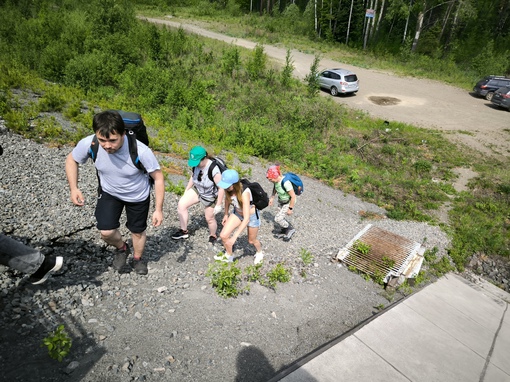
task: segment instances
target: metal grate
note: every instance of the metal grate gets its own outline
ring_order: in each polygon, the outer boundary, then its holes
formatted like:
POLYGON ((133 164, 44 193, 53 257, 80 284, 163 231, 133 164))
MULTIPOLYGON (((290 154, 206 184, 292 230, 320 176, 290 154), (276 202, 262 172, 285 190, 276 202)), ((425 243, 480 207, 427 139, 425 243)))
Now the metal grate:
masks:
POLYGON ((403 237, 387 231, 369 224, 348 243, 344 248, 339 251, 337 258, 348 266, 353 266, 358 270, 371 276, 378 276, 383 277, 386 284, 391 278, 403 275, 415 256, 420 255, 420 244, 409 240, 403 237), (366 247, 364 251, 362 247, 366 247))

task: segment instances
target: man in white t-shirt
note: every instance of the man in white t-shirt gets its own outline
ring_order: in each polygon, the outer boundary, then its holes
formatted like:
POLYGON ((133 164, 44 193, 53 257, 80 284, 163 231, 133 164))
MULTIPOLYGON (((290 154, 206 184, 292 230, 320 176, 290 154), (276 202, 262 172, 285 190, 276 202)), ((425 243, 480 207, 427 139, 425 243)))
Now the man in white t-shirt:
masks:
POLYGON ((128 243, 124 241, 119 230, 122 211, 126 210, 127 221, 126 226, 131 232, 133 251, 133 267, 136 273, 144 275, 148 273, 146 262, 142 260, 146 239, 147 220, 150 204, 150 192, 151 188, 149 176, 154 180, 155 202, 155 208, 152 218, 152 225, 159 226, 163 220, 164 180, 158 161, 150 149, 141 142, 136 141, 138 157, 146 171, 139 169, 133 162, 130 152, 124 122, 118 111, 108 110, 95 115, 93 121, 94 135, 83 138, 66 158, 66 173, 70 189, 71 201, 78 206, 84 206, 84 198, 78 186, 78 174, 79 164, 84 164, 90 157, 90 149, 95 134, 99 145, 94 163, 97 171, 100 184, 100 192, 98 196, 95 215, 102 239, 108 244, 116 248, 113 264, 114 269, 120 272, 124 270, 128 256, 131 252, 128 243))

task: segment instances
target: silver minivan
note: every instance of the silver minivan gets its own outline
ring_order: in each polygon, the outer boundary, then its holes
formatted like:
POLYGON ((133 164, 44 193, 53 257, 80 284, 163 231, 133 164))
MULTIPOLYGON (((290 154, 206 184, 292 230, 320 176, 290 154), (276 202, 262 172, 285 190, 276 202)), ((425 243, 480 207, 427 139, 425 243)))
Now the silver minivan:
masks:
POLYGON ((321 88, 329 89, 331 95, 335 96, 339 94, 346 94, 350 93, 352 94, 356 93, 359 89, 359 82, 358 78, 356 74, 348 70, 339 68, 333 69, 327 69, 319 73, 318 76, 319 83, 321 88))

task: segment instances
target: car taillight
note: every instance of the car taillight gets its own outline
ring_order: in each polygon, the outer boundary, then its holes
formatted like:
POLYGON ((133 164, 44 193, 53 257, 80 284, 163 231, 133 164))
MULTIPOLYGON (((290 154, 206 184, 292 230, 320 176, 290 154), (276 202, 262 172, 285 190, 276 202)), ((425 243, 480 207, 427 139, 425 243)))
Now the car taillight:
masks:
POLYGON ((347 86, 349 84, 346 82, 342 82, 341 80, 340 84, 344 86, 347 86))
POLYGON ((510 93, 505 93, 507 94, 501 94, 502 98, 506 98, 504 99, 510 98, 510 93))
POLYGON ((485 89, 488 87, 485 85, 480 86, 481 89, 485 89))

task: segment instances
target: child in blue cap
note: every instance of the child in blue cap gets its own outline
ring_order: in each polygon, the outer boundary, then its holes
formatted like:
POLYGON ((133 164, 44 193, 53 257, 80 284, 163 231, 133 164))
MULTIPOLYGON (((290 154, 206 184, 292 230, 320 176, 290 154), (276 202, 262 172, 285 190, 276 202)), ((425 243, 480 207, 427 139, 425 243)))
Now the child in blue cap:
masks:
POLYGON ((213 257, 217 260, 229 262, 233 262, 233 246, 241 232, 247 227, 248 231, 248 242, 256 247, 256 251, 254 264, 259 264, 263 259, 264 255, 262 251, 261 244, 257 237, 260 225, 260 219, 255 207, 252 203, 253 199, 251 191, 247 186, 244 190, 238 174, 235 170, 229 169, 224 171, 218 184, 219 187, 225 190, 225 214, 222 221, 223 228, 219 235, 227 252, 213 257), (233 207, 232 213, 229 214, 229 208, 232 203, 233 207))

